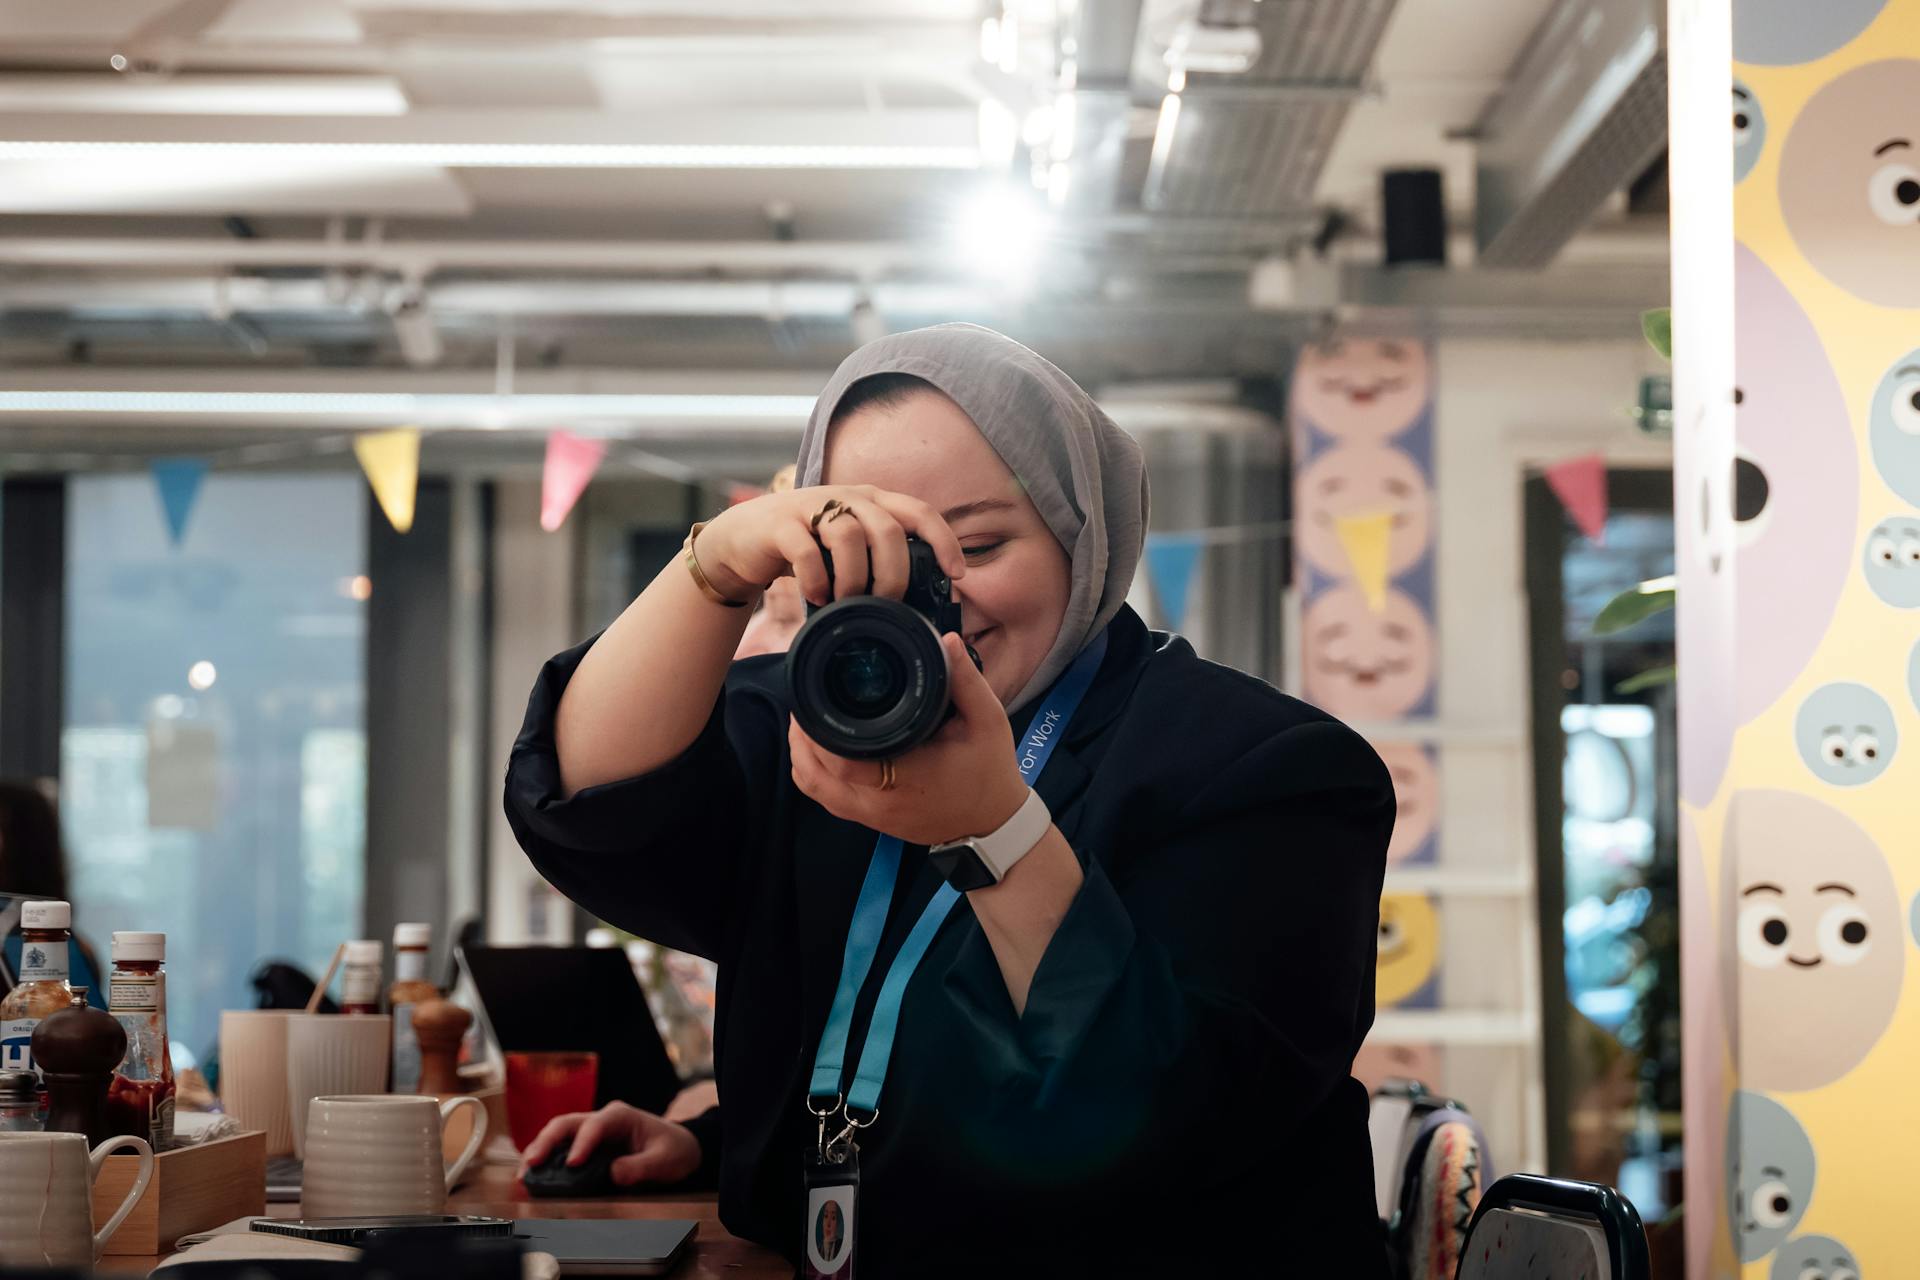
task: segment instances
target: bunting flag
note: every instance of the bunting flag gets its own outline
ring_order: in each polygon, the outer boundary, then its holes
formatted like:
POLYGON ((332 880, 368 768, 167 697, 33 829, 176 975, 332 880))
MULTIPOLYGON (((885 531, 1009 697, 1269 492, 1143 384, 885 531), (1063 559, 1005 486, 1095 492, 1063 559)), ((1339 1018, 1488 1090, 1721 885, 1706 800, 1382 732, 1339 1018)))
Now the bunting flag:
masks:
POLYGON ((1605 461, 1601 454, 1593 453, 1555 463, 1546 468, 1545 477, 1552 490, 1582 533, 1597 545, 1604 543, 1604 530, 1609 508, 1605 461))
POLYGON ((172 545, 177 548, 183 541, 187 524, 202 482, 208 470, 207 460, 199 458, 169 458, 155 460, 150 467, 169 530, 172 545))
POLYGON ((563 523, 606 455, 608 447, 604 441, 579 437, 565 430, 555 430, 547 439, 543 476, 541 520, 542 528, 548 532, 556 531, 563 523))
POLYGON ((1166 534, 1148 536, 1145 548, 1145 561, 1163 622, 1169 631, 1178 631, 1182 625, 1188 606, 1193 577, 1203 545, 1202 540, 1191 535, 1166 534))
POLYGON ((418 476, 420 434, 418 428, 404 427, 386 431, 358 434, 353 441, 354 451, 383 511, 397 532, 408 533, 413 522, 418 476))
POLYGON ((1389 549, 1394 517, 1390 511, 1356 516, 1338 516, 1335 521, 1337 535, 1353 572, 1354 581, 1361 591, 1368 607, 1375 614, 1381 613, 1386 605, 1389 574, 1389 549))

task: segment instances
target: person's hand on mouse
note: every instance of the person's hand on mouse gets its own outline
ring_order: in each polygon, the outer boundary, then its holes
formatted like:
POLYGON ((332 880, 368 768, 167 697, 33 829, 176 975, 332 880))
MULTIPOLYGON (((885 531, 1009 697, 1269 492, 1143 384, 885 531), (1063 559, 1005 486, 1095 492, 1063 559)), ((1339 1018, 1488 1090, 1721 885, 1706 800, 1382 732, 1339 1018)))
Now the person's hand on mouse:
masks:
POLYGON ((624 1152, 611 1164, 611 1178, 618 1187, 676 1183, 692 1175, 700 1165, 702 1152, 698 1138, 685 1127, 616 1100, 593 1112, 565 1114, 549 1122, 523 1152, 517 1176, 524 1178, 528 1170, 537 1166, 564 1142, 572 1142, 567 1165, 582 1164, 598 1148, 608 1144, 624 1152))

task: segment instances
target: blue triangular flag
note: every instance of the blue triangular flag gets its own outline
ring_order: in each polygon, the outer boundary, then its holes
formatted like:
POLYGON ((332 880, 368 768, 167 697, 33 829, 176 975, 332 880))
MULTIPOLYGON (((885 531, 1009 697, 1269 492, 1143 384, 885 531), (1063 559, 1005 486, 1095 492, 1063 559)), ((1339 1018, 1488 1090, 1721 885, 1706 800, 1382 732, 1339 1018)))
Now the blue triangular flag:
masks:
POLYGON ((1165 534, 1148 536, 1145 551, 1146 564, 1165 627, 1173 631, 1180 630, 1188 605, 1193 576, 1202 548, 1202 541, 1191 535, 1165 534))
POLYGON ((153 461, 151 468, 169 528, 172 544, 177 547, 183 540, 187 523, 202 481, 208 470, 207 461, 197 458, 170 458, 153 461))

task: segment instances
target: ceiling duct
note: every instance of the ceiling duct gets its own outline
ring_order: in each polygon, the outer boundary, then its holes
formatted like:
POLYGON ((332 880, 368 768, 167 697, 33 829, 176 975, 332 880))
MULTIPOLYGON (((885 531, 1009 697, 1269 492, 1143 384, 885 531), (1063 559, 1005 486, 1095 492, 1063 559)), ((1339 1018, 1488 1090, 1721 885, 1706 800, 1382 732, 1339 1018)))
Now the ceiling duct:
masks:
POLYGON ((1663 0, 1556 0, 1515 66, 1507 89, 1482 123, 1478 152, 1476 230, 1482 265, 1535 269, 1546 265, 1615 193, 1626 188, 1658 157, 1667 142, 1667 77, 1663 0))

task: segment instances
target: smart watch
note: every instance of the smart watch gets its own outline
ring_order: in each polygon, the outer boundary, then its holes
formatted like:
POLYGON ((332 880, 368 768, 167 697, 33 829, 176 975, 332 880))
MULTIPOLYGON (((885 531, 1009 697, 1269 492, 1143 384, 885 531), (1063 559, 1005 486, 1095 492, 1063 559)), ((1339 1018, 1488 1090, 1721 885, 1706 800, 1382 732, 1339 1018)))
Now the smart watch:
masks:
POLYGON ((963 893, 998 884, 1019 860, 1037 846, 1051 825, 1050 811, 1037 792, 1030 789, 1022 806, 998 830, 986 835, 964 837, 928 847, 928 857, 950 885, 963 893))

